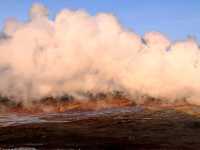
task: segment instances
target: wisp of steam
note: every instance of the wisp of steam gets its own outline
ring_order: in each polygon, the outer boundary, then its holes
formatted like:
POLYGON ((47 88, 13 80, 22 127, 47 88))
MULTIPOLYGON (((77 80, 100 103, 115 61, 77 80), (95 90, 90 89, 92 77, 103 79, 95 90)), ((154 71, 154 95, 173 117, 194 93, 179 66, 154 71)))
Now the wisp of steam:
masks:
POLYGON ((123 27, 119 22, 116 17, 111 14, 101 13, 93 16, 82 10, 73 10, 65 9, 58 13, 53 20, 48 18, 48 11, 46 7, 37 3, 31 7, 29 20, 25 22, 21 22, 16 19, 7 19, 0 37, 0 96, 9 98, 13 101, 28 104, 33 100, 39 100, 45 97, 59 97, 68 94, 79 99, 84 100, 84 93, 106 93, 114 91, 118 91, 122 92, 127 96, 139 102, 139 96, 146 96, 170 102, 174 102, 178 100, 183 100, 193 104, 200 104, 200 49, 198 44, 193 38, 189 38, 183 41, 172 42, 164 35, 158 32, 149 32, 141 36, 123 27))

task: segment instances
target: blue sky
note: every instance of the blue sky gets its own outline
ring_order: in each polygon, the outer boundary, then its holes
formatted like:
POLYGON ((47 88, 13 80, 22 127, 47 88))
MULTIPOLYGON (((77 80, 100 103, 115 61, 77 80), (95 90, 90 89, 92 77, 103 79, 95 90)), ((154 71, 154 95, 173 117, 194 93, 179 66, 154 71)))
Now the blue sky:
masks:
POLYGON ((79 9, 84 9, 93 15, 99 12, 105 12, 112 13, 119 18, 119 20, 123 25, 125 27, 132 30, 141 35, 149 31, 159 31, 163 33, 173 40, 180 40, 185 39, 188 35, 195 36, 200 42, 200 0, 6 0, 1 2, 0 9, 0 28, 2 28, 4 20, 8 17, 13 17, 17 18, 22 21, 27 20, 29 8, 31 7, 32 3, 37 2, 43 3, 45 5, 49 8, 50 16, 52 19, 62 8, 79 9))

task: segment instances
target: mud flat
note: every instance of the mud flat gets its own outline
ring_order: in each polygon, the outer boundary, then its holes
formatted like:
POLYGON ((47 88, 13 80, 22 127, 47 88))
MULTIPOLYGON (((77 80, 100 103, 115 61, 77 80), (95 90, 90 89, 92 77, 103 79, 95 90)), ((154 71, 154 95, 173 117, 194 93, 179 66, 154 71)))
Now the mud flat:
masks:
POLYGON ((30 115, 1 115, 0 122, 0 147, 7 149, 11 148, 38 149, 95 149, 145 149, 190 149, 199 149, 200 145, 200 120, 199 115, 194 115, 200 113, 200 108, 191 106, 174 108, 160 108, 156 109, 137 106, 129 107, 106 109, 95 111, 71 111, 62 113, 58 113, 30 115))

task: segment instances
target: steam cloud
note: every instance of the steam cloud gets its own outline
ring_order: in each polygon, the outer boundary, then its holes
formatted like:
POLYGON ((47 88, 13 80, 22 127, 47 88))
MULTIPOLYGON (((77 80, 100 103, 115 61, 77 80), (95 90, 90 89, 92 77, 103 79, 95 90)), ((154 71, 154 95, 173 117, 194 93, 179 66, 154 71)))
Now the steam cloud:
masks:
POLYGON ((81 93, 89 92, 96 93, 114 91, 121 91, 128 95, 137 99, 138 96, 146 95, 151 97, 173 102, 174 101, 183 99, 192 104, 200 104, 200 50, 197 42, 190 38, 184 41, 171 42, 169 39, 159 32, 151 32, 147 33, 142 37, 133 32, 123 28, 115 17, 110 14, 100 13, 95 16, 91 16, 86 12, 81 10, 73 11, 67 9, 63 10, 52 20, 48 19, 48 12, 47 8, 40 4, 34 4, 30 11, 30 18, 28 22, 20 22, 15 19, 8 19, 5 24, 0 40, 0 95, 10 98, 16 101, 22 101, 26 103, 32 100, 38 100, 44 97, 49 96, 57 97, 67 93, 74 96, 81 97, 81 93))

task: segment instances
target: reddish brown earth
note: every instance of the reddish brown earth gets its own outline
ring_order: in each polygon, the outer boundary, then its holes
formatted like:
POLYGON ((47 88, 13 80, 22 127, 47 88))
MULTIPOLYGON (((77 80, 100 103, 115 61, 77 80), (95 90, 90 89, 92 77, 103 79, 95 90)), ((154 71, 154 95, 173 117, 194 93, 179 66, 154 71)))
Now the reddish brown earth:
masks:
POLYGON ((110 97, 109 98, 84 100, 58 100, 50 97, 42 100, 33 102, 28 105, 24 106, 20 104, 12 104, 2 103, 0 100, 0 112, 4 113, 5 112, 15 113, 30 114, 34 114, 46 112, 63 112, 71 110, 83 110, 81 111, 90 110, 99 110, 109 108, 115 108, 127 106, 135 106, 136 104, 132 101, 128 99, 120 97, 116 98, 110 97))
POLYGON ((198 150, 200 146, 200 107, 186 104, 179 104, 175 105, 159 103, 155 100, 149 101, 140 105, 138 105, 126 99, 119 98, 117 99, 112 99, 87 101, 83 102, 79 101, 58 102, 51 99, 46 100, 41 103, 37 103, 33 106, 26 108, 19 105, 12 105, 12 107, 6 107, 0 116, 0 148, 4 148, 8 149, 15 148, 22 148, 27 149, 31 148, 38 149, 78 149, 91 150, 95 149, 99 150, 110 149, 129 149, 127 150, 139 149, 143 150, 150 149, 154 150, 159 149, 171 150, 172 149, 191 149, 198 150))
POLYGON ((179 110, 193 109, 198 112, 200 108, 191 106, 178 109, 171 109, 167 108, 163 109, 149 109, 138 106, 134 107, 113 108, 94 111, 71 111, 63 113, 58 113, 53 115, 45 114, 37 114, 36 116, 44 121, 18 122, 3 126, 0 127, 0 148, 15 148, 20 147, 42 149, 54 149, 58 148, 63 149, 145 149, 195 149, 199 149, 200 145, 200 120, 198 116, 190 115, 179 110))

